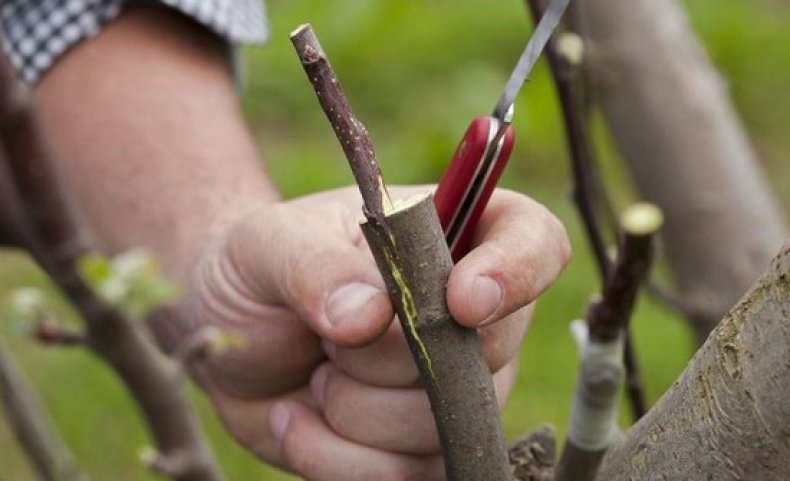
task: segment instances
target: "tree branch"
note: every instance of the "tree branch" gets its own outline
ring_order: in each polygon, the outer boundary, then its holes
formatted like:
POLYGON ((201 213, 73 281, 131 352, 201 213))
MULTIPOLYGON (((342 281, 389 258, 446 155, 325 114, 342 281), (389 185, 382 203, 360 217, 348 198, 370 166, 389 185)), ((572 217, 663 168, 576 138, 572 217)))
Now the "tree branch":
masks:
MULTIPOLYGON (((594 173, 591 167, 593 164, 593 150, 589 139, 588 128, 583 106, 577 88, 577 74, 580 66, 561 54, 557 47, 556 41, 553 37, 547 44, 544 50, 556 88, 566 132, 566 139, 573 178, 573 198, 582 221, 602 282, 608 278, 611 267, 611 260, 607 251, 605 239, 600 229, 595 207, 596 203, 594 173)), ((540 0, 526 0, 535 25, 540 20, 545 9, 540 0)))
POLYGON ((363 198, 365 207, 369 213, 377 215, 391 209, 391 202, 383 181, 378 163, 371 143, 364 126, 354 115, 338 79, 310 25, 306 24, 300 26, 291 33, 291 40, 297 51, 303 67, 315 91, 320 104, 335 133, 348 161, 363 198))
POLYGON ((36 392, 29 386, 11 358, 5 352, 4 348, 0 344, 0 394, 9 423, 32 466, 41 478, 46 481, 84 481, 88 479, 77 466, 71 454, 60 438, 36 392))
POLYGON ((22 218, 17 200, 18 196, 14 187, 10 180, 10 175, 7 171, 5 159, 1 148, 0 150, 0 246, 15 247, 22 247, 23 241, 20 235, 21 230, 22 218))
POLYGON ((652 258, 652 240, 662 221, 661 213, 654 206, 647 204, 635 204, 624 213, 621 220, 623 234, 617 259, 611 275, 604 288, 601 300, 593 304, 588 312, 586 329, 580 340, 582 358, 566 443, 555 474, 555 481, 590 481, 594 479, 597 469, 606 450, 617 438, 619 431, 616 421, 618 393, 623 381, 623 341, 639 287, 647 276, 652 258))
POLYGON ((677 380, 645 417, 629 430, 621 441, 609 449, 604 458, 597 479, 603 481, 662 478, 683 481, 710 478, 721 479, 790 480, 790 445, 787 441, 790 412, 790 327, 790 240, 774 259, 767 271, 726 315, 677 380))
POLYGON ((222 478, 202 437, 197 420, 186 399, 177 366, 156 348, 142 325, 133 323, 98 299, 94 292, 81 280, 76 267, 77 261, 93 247, 79 218, 61 184, 35 115, 30 107, 28 93, 17 81, 5 56, 0 55, 0 146, 4 151, 10 176, 18 194, 18 203, 26 221, 20 228, 27 248, 79 311, 86 325, 87 345, 110 365, 124 382, 144 415, 149 429, 162 453, 187 452, 194 463, 186 473, 174 478, 180 481, 216 481, 222 478))
POLYGON ((446 305, 446 284, 453 263, 430 195, 418 197, 391 208, 381 204, 385 189, 365 130, 353 116, 335 75, 309 25, 305 25, 292 32, 292 41, 327 116, 343 146, 364 198, 367 221, 361 227, 383 277, 430 400, 442 447, 447 477, 451 481, 505 481, 510 479, 510 471, 492 378, 482 353, 476 331, 462 327, 453 320, 446 305))

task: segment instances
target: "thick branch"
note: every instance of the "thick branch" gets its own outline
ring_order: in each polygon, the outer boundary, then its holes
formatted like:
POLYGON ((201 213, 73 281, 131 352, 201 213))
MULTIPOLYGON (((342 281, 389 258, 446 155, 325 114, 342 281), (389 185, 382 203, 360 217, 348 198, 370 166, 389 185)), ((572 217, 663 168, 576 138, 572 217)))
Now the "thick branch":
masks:
POLYGON ((430 400, 442 447, 447 477, 451 481, 505 481, 510 479, 510 471, 492 378, 484 358, 476 331, 462 327, 453 320, 446 305, 446 283, 453 264, 431 197, 426 195, 394 209, 381 205, 385 190, 366 132, 354 118, 335 75, 309 26, 304 25, 291 34, 294 45, 325 112, 343 146, 364 198, 367 221, 361 226, 386 285, 430 400))
POLYGON ((431 402, 443 450, 448 481, 508 480, 510 476, 496 397, 490 372, 484 358, 476 331, 461 326, 452 319, 446 304, 446 285, 453 263, 431 197, 426 195, 417 203, 394 212, 385 218, 386 224, 382 225, 372 218, 361 227, 381 271, 431 402))
POLYGON ((35 391, 27 383, 15 366, 13 360, 6 354, 2 345, 0 345, 0 393, 10 425, 14 430, 16 437, 38 475, 45 481, 86 481, 87 477, 77 467, 71 454, 60 438, 35 391))
POLYGON ((749 479, 769 481, 790 479, 790 405, 790 318, 790 241, 775 258, 768 271, 724 318, 692 360, 682 375, 646 416, 627 432, 625 438, 607 452, 597 479, 611 481, 654 478, 659 472, 663 479, 683 480, 714 479, 749 479))
POLYGON ((4 149, 11 177, 19 196, 19 204, 25 217, 24 234, 26 246, 81 314, 87 328, 88 345, 112 366, 127 386, 141 410, 161 453, 188 452, 194 463, 189 471, 175 479, 186 481, 217 481, 221 477, 210 453, 204 443, 197 420, 185 397, 179 374, 180 370, 155 347, 141 324, 131 322, 99 300, 78 276, 76 265, 79 258, 89 252, 92 246, 61 184, 34 113, 30 107, 27 92, 19 85, 6 59, 0 54, 0 144, 4 149))

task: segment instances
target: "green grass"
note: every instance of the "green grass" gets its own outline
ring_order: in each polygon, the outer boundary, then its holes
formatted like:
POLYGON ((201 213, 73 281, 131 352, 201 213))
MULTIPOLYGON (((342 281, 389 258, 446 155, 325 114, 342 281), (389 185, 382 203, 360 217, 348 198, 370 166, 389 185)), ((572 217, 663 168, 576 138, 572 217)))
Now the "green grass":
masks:
MULTIPOLYGON (((351 183, 351 176, 288 41, 288 32, 300 22, 312 21, 357 112, 370 131, 389 183, 433 182, 438 178, 471 116, 489 112, 530 30, 520 2, 479 2, 464 0, 423 2, 342 0, 332 1, 269 1, 272 36, 267 47, 248 49, 248 84, 243 103, 273 175, 288 197, 351 183)), ((574 247, 574 258, 560 280, 541 299, 523 352, 518 386, 504 415, 509 438, 549 421, 564 433, 577 357, 566 325, 583 314, 587 300, 599 284, 568 193, 570 189, 560 120, 553 89, 544 65, 540 64, 516 106, 517 147, 502 185, 529 193, 552 209, 567 225, 574 247)), ((734 0, 699 0, 688 3, 694 24, 728 82, 738 108, 785 206, 789 206, 790 140, 785 134, 790 122, 790 35, 784 27, 790 20, 790 7, 781 2, 745 2, 734 0)), ((136 461, 138 449, 148 441, 138 416, 117 378, 84 351, 42 348, 0 323, 0 336, 40 391, 63 435, 93 479, 154 480, 136 461)), ((692 351, 689 333, 681 320, 649 299, 641 299, 635 320, 635 342, 651 402, 674 381, 692 351)), ((292 480, 260 465, 225 434, 201 394, 191 390, 229 479, 292 480)), ((47 284, 42 275, 22 255, 0 252, 0 300, 14 287, 47 284)), ((595 125, 605 176, 619 207, 632 198, 628 177, 620 167, 602 122, 595 125)), ((5 421, 0 421, 0 479, 19 481, 35 480, 11 439, 5 421)))

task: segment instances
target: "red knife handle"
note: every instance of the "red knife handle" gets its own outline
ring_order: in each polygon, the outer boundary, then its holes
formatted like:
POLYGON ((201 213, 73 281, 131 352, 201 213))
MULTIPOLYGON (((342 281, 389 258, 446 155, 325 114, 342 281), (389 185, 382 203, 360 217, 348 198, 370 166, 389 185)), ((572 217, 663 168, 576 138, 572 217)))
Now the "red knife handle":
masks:
POLYGON ((452 254, 453 260, 457 261, 467 253, 473 232, 511 154, 514 140, 513 130, 510 125, 505 126, 505 131, 497 141, 495 137, 501 125, 498 119, 488 116, 480 116, 472 120, 436 190, 434 202, 452 254))

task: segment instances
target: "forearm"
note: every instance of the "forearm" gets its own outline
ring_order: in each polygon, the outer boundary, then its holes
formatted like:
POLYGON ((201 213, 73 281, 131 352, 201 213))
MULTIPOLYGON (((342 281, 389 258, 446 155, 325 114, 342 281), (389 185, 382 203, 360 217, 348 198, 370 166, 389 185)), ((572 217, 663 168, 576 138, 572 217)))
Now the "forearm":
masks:
POLYGON ((279 198, 259 162, 258 150, 245 123, 219 39, 184 18, 161 7, 130 8, 97 37, 76 47, 47 73, 35 90, 36 105, 67 185, 74 194, 90 228, 104 249, 114 252, 137 246, 148 247, 160 258, 170 276, 182 281, 188 278, 198 254, 231 223, 256 206, 279 198))

